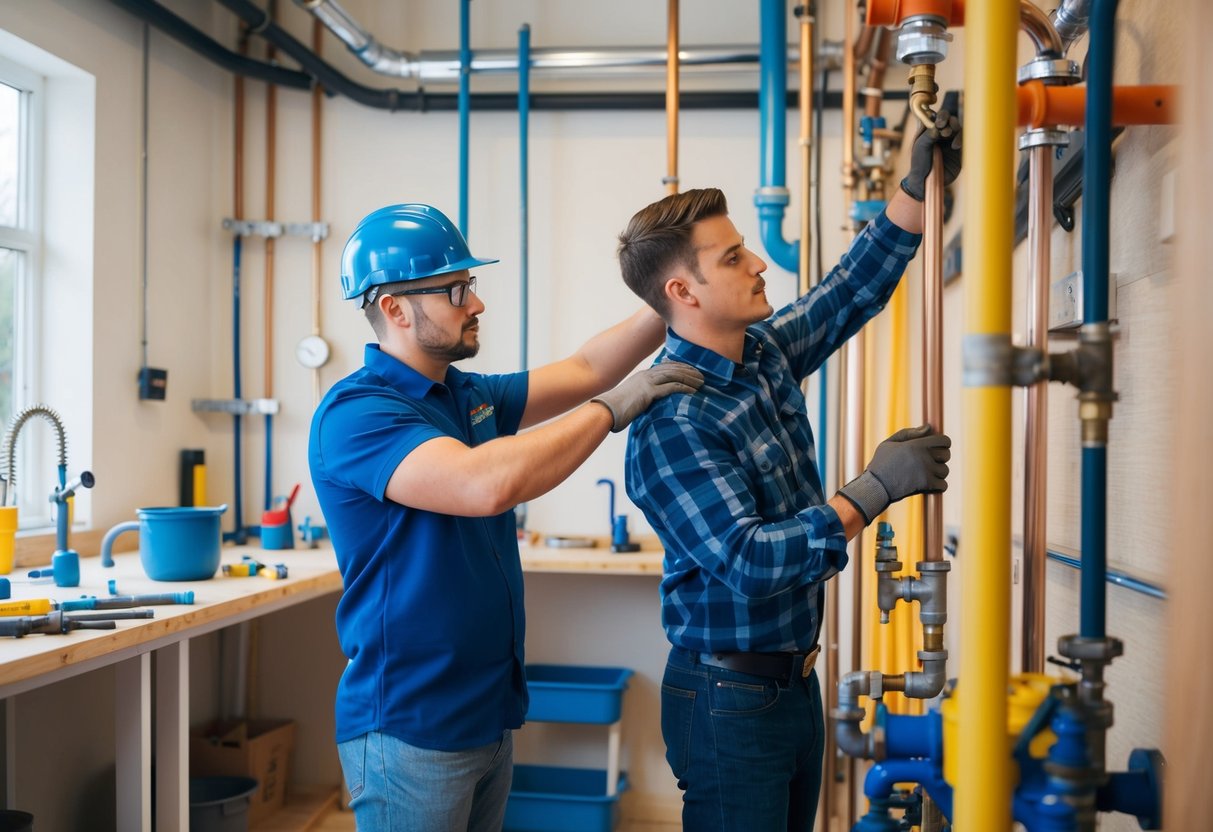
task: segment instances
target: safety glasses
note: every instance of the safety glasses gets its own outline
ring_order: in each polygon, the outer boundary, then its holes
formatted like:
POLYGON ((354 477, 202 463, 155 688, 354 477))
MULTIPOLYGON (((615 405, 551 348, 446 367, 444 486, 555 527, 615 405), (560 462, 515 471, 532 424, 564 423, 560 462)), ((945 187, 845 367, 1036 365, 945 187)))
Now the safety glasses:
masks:
POLYGON ((446 294, 452 306, 461 308, 465 305, 469 292, 475 292, 477 276, 470 276, 468 280, 445 285, 423 288, 408 289, 390 293, 394 297, 409 295, 436 294, 446 294))

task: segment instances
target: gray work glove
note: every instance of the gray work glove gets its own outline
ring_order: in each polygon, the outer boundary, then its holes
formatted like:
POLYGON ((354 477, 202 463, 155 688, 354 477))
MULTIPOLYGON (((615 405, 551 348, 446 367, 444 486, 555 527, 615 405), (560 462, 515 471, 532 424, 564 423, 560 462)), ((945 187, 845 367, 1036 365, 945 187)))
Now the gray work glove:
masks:
POLYGON ((944 185, 951 184, 958 176, 962 163, 962 133, 959 119, 942 108, 937 114, 935 128, 931 130, 921 129, 912 146, 910 170, 900 184, 903 191, 920 203, 925 200, 925 182, 933 164, 933 150, 937 144, 941 149, 944 168, 944 185))
POLYGON ((951 440, 947 435, 933 433, 929 425, 898 431, 878 446, 867 469, 857 478, 840 489, 839 493, 855 505, 869 524, 892 503, 914 494, 946 491, 951 440))
POLYGON ((638 372, 627 378, 614 388, 592 399, 606 407, 613 417, 612 433, 624 429, 656 400, 676 392, 691 393, 702 387, 704 379, 700 371, 686 364, 674 362, 664 362, 648 369, 638 372))

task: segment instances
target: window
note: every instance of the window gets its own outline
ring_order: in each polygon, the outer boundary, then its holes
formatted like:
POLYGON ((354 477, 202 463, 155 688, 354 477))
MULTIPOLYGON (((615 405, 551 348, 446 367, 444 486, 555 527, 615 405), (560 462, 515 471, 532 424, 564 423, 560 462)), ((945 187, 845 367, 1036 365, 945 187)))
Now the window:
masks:
MULTIPOLYGON (((0 57, 0 419, 5 434, 16 412, 35 402, 38 393, 34 357, 36 310, 34 303, 38 281, 40 235, 38 206, 40 193, 37 161, 42 137, 41 109, 42 77, 22 66, 0 57)), ((19 497, 21 527, 46 525, 50 520, 44 492, 51 484, 45 474, 32 477, 35 467, 22 465, 22 457, 39 456, 50 441, 49 431, 38 429, 23 433, 17 457, 19 491, 5 495, 10 505, 19 497)))

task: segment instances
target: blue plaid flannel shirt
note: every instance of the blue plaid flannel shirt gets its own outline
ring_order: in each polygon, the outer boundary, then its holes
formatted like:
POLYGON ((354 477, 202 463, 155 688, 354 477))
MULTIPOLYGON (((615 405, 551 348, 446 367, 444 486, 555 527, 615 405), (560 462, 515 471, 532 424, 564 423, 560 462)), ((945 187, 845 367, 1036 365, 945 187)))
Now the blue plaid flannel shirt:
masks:
POLYGON ((857 236, 847 253, 819 286, 747 331, 742 365, 684 340, 671 330, 658 361, 679 360, 702 370, 706 384, 695 394, 664 397, 631 424, 626 451, 626 485, 629 496, 642 510, 666 549, 661 589, 663 625, 672 644, 695 651, 806 651, 817 639, 825 581, 845 567, 847 560, 845 531, 835 511, 826 505, 800 383, 885 306, 922 237, 903 231, 882 214, 857 236))

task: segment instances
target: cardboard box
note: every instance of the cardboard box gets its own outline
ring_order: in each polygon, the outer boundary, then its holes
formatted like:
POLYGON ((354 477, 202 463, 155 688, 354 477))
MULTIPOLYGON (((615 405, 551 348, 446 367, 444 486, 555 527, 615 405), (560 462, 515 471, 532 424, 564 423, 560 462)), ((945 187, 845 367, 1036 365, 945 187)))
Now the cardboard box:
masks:
POLYGON ((251 826, 282 807, 290 777, 290 765, 295 740, 296 722, 289 720, 250 720, 246 721, 218 722, 190 732, 190 776, 240 775, 255 778, 260 785, 251 802, 248 819, 251 826))

